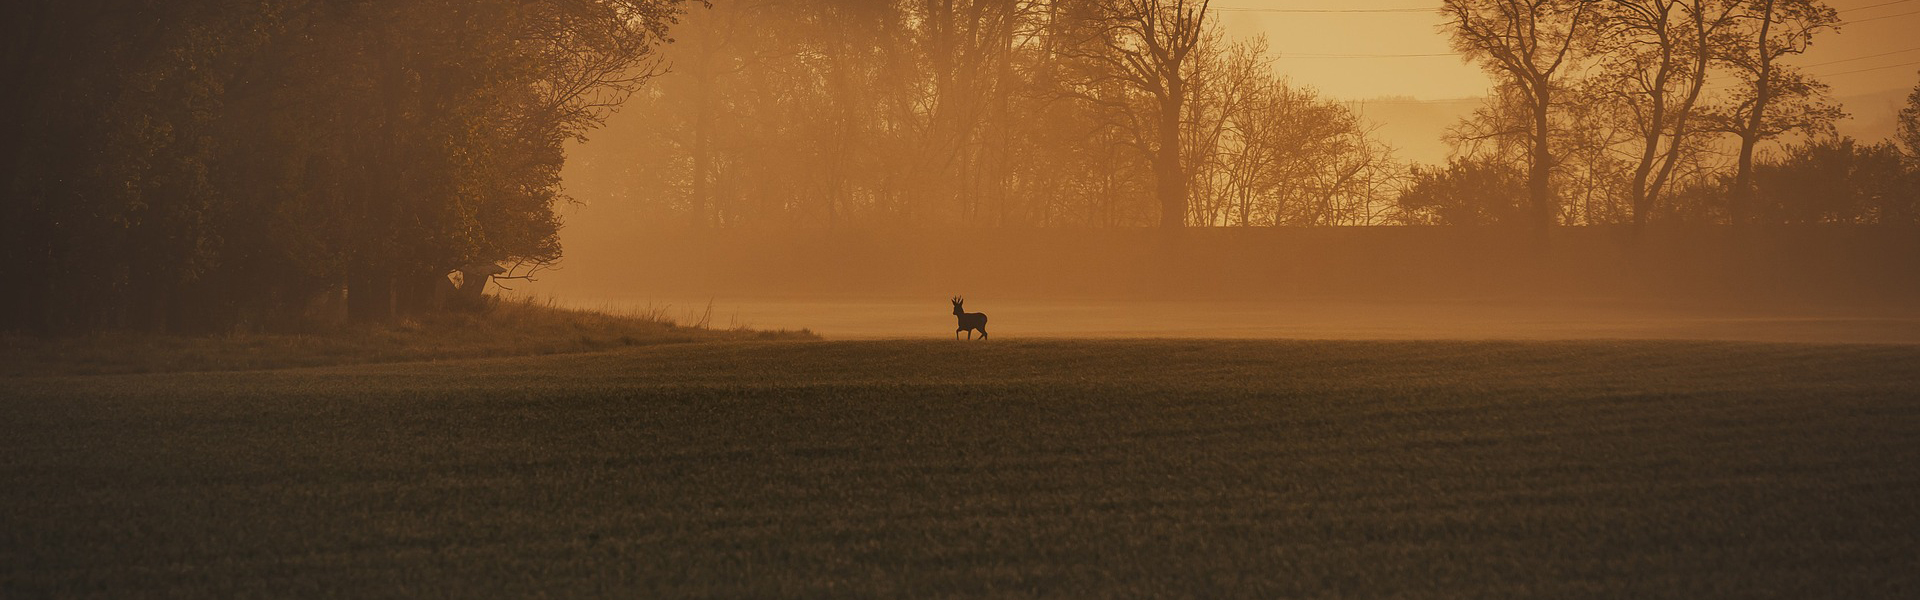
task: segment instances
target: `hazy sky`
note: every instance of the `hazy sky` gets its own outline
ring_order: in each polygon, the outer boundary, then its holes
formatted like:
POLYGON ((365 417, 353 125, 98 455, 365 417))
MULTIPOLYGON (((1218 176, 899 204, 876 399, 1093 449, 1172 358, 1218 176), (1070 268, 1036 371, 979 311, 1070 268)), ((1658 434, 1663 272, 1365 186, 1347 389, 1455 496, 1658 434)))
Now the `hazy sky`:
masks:
MULTIPOLYGON (((1440 140, 1445 129, 1478 104, 1457 99, 1483 97, 1492 84, 1479 67, 1465 63, 1448 47, 1448 35, 1436 0, 1214 0, 1213 6, 1231 36, 1265 35, 1273 53, 1279 56, 1274 67, 1295 82, 1314 87, 1328 97, 1351 100, 1403 97, 1419 100, 1369 101, 1366 116, 1383 127, 1377 133, 1396 147, 1401 157, 1425 163, 1443 162, 1448 147, 1440 140)), ((1790 59, 1831 84, 1833 94, 1852 115, 1838 124, 1840 132, 1874 142, 1894 133, 1894 114, 1920 78, 1920 16, 1920 0, 1829 0, 1850 24, 1816 38, 1808 54, 1790 59)))
MULTIPOLYGON (((1408 95, 1422 100, 1482 96, 1490 85, 1479 69, 1451 55, 1442 17, 1435 10, 1439 2, 1416 0, 1214 0, 1219 16, 1233 35, 1266 34, 1271 49, 1280 57, 1275 66, 1298 82, 1314 86, 1329 96, 1353 99, 1408 95), (1315 10, 1348 11, 1344 12, 1282 12, 1315 10), (1409 12, 1357 12, 1398 10, 1409 12)), ((1795 61, 1830 82, 1838 98, 1914 87, 1920 67, 1920 0, 1831 0, 1849 23, 1839 32, 1818 37, 1812 50, 1795 61), (1905 66, 1852 73, 1846 72, 1893 65, 1905 66)))

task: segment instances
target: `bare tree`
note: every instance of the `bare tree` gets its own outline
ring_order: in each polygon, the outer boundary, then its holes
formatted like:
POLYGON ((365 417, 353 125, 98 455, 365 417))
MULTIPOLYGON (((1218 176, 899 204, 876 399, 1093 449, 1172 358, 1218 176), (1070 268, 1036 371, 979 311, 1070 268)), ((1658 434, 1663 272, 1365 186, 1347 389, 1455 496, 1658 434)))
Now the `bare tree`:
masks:
POLYGON ((957 220, 971 221, 979 218, 978 198, 983 177, 982 166, 993 159, 987 154, 993 149, 981 140, 997 98, 1007 91, 1006 67, 1011 59, 1010 39, 1024 10, 1013 0, 913 0, 908 7, 910 46, 918 63, 928 66, 923 95, 913 103, 923 142, 918 145, 919 171, 927 174, 921 194, 949 207, 957 220))
POLYGON ((1528 115, 1528 184, 1534 224, 1543 228, 1556 222, 1560 207, 1551 192, 1550 178, 1555 159, 1551 150, 1553 130, 1550 115, 1556 104, 1555 94, 1581 40, 1589 37, 1596 12, 1590 0, 1446 0, 1442 12, 1449 17, 1454 48, 1513 86, 1528 115))
POLYGON ((1587 77, 1569 87, 1570 100, 1556 111, 1556 149, 1555 190, 1564 203, 1563 217, 1568 224, 1594 225, 1630 222, 1634 216, 1631 192, 1635 170, 1644 149, 1644 110, 1637 112, 1631 103, 1635 95, 1621 93, 1626 85, 1609 77, 1587 77))
POLYGON ((1183 143, 1185 150, 1183 162, 1189 172, 1189 224, 1214 224, 1231 184, 1230 178, 1225 176, 1230 167, 1236 117, 1244 115, 1265 82, 1272 79, 1264 39, 1257 38, 1226 44, 1216 28, 1206 34, 1210 39, 1200 47, 1194 75, 1189 82, 1190 96, 1184 120, 1183 143))
POLYGON ((1731 105, 1717 118, 1718 128, 1741 139, 1735 180, 1729 199, 1729 217, 1734 224, 1744 224, 1752 218, 1754 150, 1759 143, 1792 131, 1824 131, 1845 114, 1825 98, 1826 85, 1779 61, 1784 57, 1804 53, 1817 33, 1838 26, 1838 13, 1820 0, 1747 0, 1734 17, 1742 23, 1745 40, 1725 58, 1742 82, 1731 105))
POLYGON ((1643 228, 1681 159, 1690 137, 1698 134, 1692 121, 1719 47, 1727 46, 1724 34, 1743 2, 1739 0, 1616 0, 1604 13, 1598 47, 1603 76, 1602 90, 1618 99, 1640 140, 1633 157, 1634 169, 1627 187, 1634 226, 1643 228))
POLYGON ((633 141, 609 162, 626 171, 612 195, 637 197, 630 219, 676 218, 715 225, 958 225, 1131 226, 1156 224, 1321 225, 1374 222, 1380 218, 1383 183, 1399 174, 1385 145, 1372 138, 1351 108, 1286 84, 1273 70, 1261 40, 1230 41, 1202 19, 1204 3, 1134 3, 1100 0, 745 0, 704 9, 675 32, 682 42, 665 49, 675 68, 637 97, 627 110, 647 116, 624 139, 633 141), (1168 28, 1181 19, 1195 34, 1168 42, 1168 28), (1180 112, 1168 125, 1166 109, 1180 112))
POLYGON ((1249 80, 1213 150, 1217 163, 1211 198, 1202 197, 1202 223, 1239 226, 1262 225, 1318 226, 1376 224, 1388 208, 1389 188, 1401 168, 1392 161, 1390 147, 1373 138, 1354 108, 1319 97, 1311 89, 1292 86, 1270 73, 1261 72, 1249 80))
POLYGON ((1142 147, 1150 156, 1155 177, 1155 196, 1160 206, 1160 225, 1169 228, 1184 227, 1188 212, 1188 169, 1183 160, 1182 127, 1197 50, 1205 39, 1206 14, 1210 0, 1104 0, 1094 5, 1089 15, 1098 23, 1089 30, 1095 37, 1094 51, 1079 53, 1079 57, 1105 64, 1104 74, 1151 98, 1152 117, 1135 128, 1142 147))

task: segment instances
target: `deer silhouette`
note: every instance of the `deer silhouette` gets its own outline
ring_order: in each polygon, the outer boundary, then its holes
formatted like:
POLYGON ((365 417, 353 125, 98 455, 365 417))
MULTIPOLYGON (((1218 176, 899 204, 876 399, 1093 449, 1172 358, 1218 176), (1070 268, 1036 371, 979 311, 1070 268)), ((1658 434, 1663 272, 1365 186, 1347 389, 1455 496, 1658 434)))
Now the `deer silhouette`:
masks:
POLYGON ((968 340, 972 339, 972 331, 979 330, 981 340, 987 339, 986 327, 988 319, 987 315, 983 313, 968 313, 963 310, 964 297, 955 297, 951 300, 953 307, 953 315, 957 316, 958 326, 955 333, 957 340, 961 331, 968 331, 968 340))

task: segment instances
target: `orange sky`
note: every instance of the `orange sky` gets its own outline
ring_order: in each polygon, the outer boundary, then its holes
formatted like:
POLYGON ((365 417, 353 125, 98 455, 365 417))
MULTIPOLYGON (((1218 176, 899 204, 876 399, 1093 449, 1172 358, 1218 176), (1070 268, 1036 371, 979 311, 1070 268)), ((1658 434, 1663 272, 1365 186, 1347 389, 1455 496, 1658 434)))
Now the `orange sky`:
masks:
MULTIPOLYGON (((1485 74, 1451 54, 1442 18, 1435 10, 1439 3, 1429 0, 1214 0, 1213 5, 1232 36, 1266 35, 1271 49, 1281 57, 1274 66, 1298 83, 1314 86, 1327 96, 1346 100, 1400 96, 1429 100, 1482 96, 1490 85, 1485 74), (1310 10, 1373 11, 1412 10, 1412 12, 1270 12, 1310 10), (1433 55, 1446 55, 1352 58, 1356 55, 1433 55)), ((1842 123, 1843 133, 1876 138, 1891 132, 1892 98, 1903 99, 1920 77, 1920 0, 1829 0, 1850 23, 1839 32, 1818 37, 1811 51, 1794 61, 1830 83, 1835 97, 1850 101, 1846 108, 1855 115, 1851 123, 1842 123)))
MULTIPOLYGON (((1427 99, 1479 96, 1489 85, 1479 69, 1450 56, 1406 56, 1383 58, 1322 58, 1309 55, 1394 55, 1450 53, 1442 19, 1435 11, 1397 12, 1299 13, 1234 11, 1235 7, 1268 10, 1334 10, 1433 9, 1437 2, 1414 0, 1215 0, 1218 16, 1234 35, 1266 34, 1271 48, 1282 57, 1275 66, 1300 82, 1313 85, 1330 96, 1348 98, 1411 96, 1427 99)), ((1828 2, 1853 24, 1817 39, 1814 47, 1797 62, 1808 65, 1904 50, 1896 54, 1810 68, 1818 75, 1907 63, 1920 63, 1920 0, 1835 0, 1828 2)), ((1894 89, 1910 89, 1916 82, 1920 64, 1909 64, 1907 68, 1892 68, 1828 77, 1838 97, 1894 89)))

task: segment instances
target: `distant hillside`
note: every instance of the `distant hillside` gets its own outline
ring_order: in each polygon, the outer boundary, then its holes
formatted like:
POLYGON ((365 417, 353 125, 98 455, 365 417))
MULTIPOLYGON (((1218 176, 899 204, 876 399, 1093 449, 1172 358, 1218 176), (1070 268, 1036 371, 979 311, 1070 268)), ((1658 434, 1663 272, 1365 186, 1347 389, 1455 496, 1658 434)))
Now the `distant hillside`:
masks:
POLYGON ((1446 129, 1472 113, 1482 102, 1481 98, 1435 100, 1425 100, 1409 97, 1384 97, 1349 102, 1365 119, 1378 127, 1376 134, 1394 146, 1398 157, 1417 163, 1436 164, 1444 162, 1449 149, 1442 138, 1446 129))

